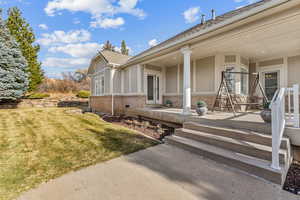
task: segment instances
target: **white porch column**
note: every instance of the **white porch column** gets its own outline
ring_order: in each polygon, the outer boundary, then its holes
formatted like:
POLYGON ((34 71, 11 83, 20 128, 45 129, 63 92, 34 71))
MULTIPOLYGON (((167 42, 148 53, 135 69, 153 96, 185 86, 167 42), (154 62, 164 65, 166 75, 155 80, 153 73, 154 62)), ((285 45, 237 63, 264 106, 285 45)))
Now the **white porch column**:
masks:
POLYGON ((190 78, 191 71, 190 67, 191 59, 191 54, 192 52, 189 47, 185 47, 181 49, 181 51, 184 57, 184 65, 183 69, 184 73, 183 78, 183 114, 185 115, 189 115, 191 112, 191 76, 190 78))

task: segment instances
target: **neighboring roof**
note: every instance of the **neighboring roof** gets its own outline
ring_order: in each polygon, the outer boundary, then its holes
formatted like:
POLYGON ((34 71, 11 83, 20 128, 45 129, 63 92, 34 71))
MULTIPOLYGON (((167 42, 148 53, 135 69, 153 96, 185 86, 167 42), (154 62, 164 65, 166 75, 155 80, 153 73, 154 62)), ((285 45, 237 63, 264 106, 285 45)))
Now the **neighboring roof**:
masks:
MULTIPOLYGON (((129 61, 125 64, 129 63, 134 60, 145 55, 146 54, 153 52, 154 53, 160 49, 165 48, 167 48, 170 44, 176 42, 174 41, 182 40, 186 38, 191 35, 201 31, 204 31, 214 25, 218 25, 227 20, 251 10, 253 10, 266 4, 269 3, 279 4, 283 2, 284 0, 262 0, 260 1, 240 8, 229 12, 219 16, 217 16, 215 20, 209 20, 202 24, 201 23, 192 27, 189 29, 176 35, 165 41, 151 48, 150 48, 143 52, 135 56, 128 60, 129 61)), ((289 0, 285 0, 285 3, 287 1, 291 1, 289 0)), ((202 33, 205 34, 206 32, 202 33)))
POLYGON ((99 52, 109 64, 116 64, 121 65, 127 62, 131 57, 131 56, 121 54, 121 53, 111 51, 107 50, 102 50, 104 51, 99 52))

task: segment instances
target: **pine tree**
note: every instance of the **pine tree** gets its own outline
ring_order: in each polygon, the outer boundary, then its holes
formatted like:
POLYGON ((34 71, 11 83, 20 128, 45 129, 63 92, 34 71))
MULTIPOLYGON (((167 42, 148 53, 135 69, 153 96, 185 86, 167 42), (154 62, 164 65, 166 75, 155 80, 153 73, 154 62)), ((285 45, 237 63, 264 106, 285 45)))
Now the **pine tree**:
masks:
POLYGON ((129 55, 129 49, 128 49, 126 44, 124 40, 122 40, 121 47, 121 53, 125 55, 129 55))
POLYGON ((23 56, 18 44, 15 40, 9 33, 9 31, 5 25, 1 17, 1 9, 0 11, 0 101, 16 100, 22 97, 26 91, 28 87, 28 72, 26 72, 27 66, 27 61, 23 56))
POLYGON ((102 50, 115 51, 115 46, 112 45, 109 40, 107 41, 106 42, 102 48, 102 50))
POLYGON ((23 55, 27 61, 28 65, 27 71, 29 72, 29 91, 33 91, 37 89, 39 85, 42 81, 44 77, 44 74, 41 68, 41 64, 38 60, 38 53, 40 49, 40 45, 34 44, 36 40, 34 32, 30 26, 22 16, 21 11, 16 7, 14 7, 8 10, 8 18, 6 21, 6 25, 9 29, 10 33, 16 40, 20 47, 21 51, 23 55))

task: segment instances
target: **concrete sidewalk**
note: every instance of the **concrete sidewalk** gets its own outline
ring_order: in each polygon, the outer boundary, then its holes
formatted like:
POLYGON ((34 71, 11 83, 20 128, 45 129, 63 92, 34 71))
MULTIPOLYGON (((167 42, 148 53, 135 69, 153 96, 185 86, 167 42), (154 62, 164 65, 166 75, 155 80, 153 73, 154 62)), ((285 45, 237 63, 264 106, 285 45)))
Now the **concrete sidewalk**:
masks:
POLYGON ((125 200, 203 200, 205 199, 216 200, 288 200, 299 199, 299 197, 284 191, 279 187, 225 166, 206 159, 196 155, 169 145, 159 145, 149 149, 93 166, 63 176, 47 183, 41 185, 36 189, 30 191, 22 195, 18 200, 125 200))

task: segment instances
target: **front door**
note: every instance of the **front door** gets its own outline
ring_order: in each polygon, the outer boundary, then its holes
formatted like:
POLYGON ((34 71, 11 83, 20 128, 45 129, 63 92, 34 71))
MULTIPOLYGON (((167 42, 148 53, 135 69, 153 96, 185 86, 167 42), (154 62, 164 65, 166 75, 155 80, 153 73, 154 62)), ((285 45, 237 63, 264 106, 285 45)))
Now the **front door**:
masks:
POLYGON ((279 79, 280 75, 280 71, 274 71, 270 72, 265 72, 264 75, 264 79, 265 91, 266 95, 269 100, 273 100, 272 99, 275 93, 279 87, 279 83, 280 83, 279 79))
POLYGON ((160 76, 158 75, 148 74, 147 77, 147 104, 161 104, 161 96, 160 91, 161 83, 160 76))

